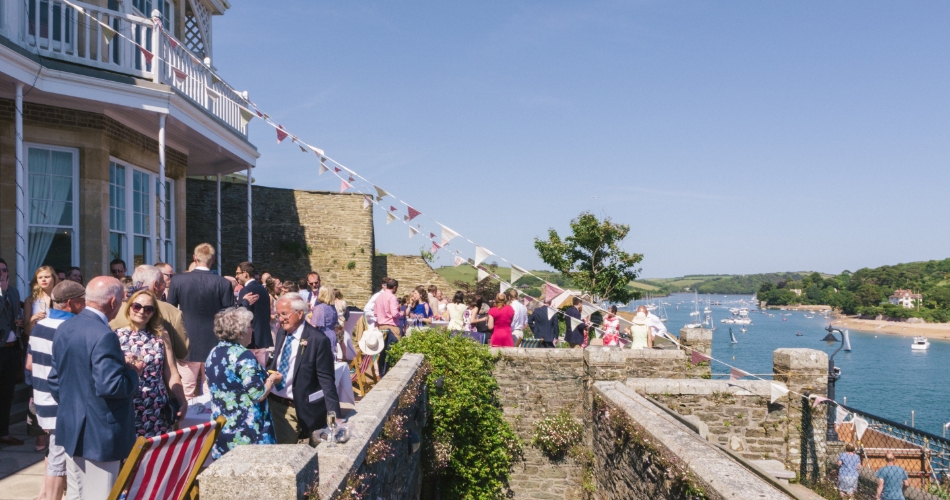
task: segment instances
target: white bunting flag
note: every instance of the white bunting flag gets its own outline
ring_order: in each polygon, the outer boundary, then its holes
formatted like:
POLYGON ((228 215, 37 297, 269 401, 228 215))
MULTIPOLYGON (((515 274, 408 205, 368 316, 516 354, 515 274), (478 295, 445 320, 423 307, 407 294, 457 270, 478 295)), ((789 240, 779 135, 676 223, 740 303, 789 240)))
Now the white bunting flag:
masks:
POLYGON ((495 254, 490 251, 480 246, 476 246, 476 251, 475 266, 479 265, 486 259, 490 256, 495 254))
POLYGON ((844 423, 850 413, 846 410, 840 406, 836 406, 836 418, 835 423, 844 423))
POLYGON ((511 265, 511 282, 514 283, 516 282, 528 272, 515 265, 511 265))
POLYGON ((500 284, 500 292, 504 294, 507 290, 511 288, 511 286, 508 282, 501 281, 500 284))
POLYGON ((320 163, 319 167, 319 171, 318 175, 322 175, 322 174, 327 172, 329 169, 324 163, 320 163))
POLYGON ((480 268, 479 268, 477 272, 477 281, 480 282, 489 277, 489 276, 488 272, 480 268))
POLYGON ((386 217, 387 215, 387 221, 386 223, 387 225, 393 221, 396 220, 396 216, 391 213, 392 212, 387 212, 386 217))
POLYGON ((554 308, 545 306, 547 309, 547 313, 549 321, 553 319, 556 314, 556 310, 554 308))
POLYGON ((321 161, 325 160, 323 159, 324 151, 321 149, 317 148, 313 146, 307 146, 312 150, 319 156, 321 156, 321 161))
POLYGON ((368 209, 372 202, 372 197, 370 196, 364 195, 363 210, 368 209))
POLYGON ((383 189, 378 187, 379 186, 374 186, 375 190, 376 190, 378 195, 377 197, 377 201, 381 201, 385 196, 391 196, 388 192, 383 189))
POLYGON ((773 404, 780 398, 788 394, 789 390, 784 386, 772 383, 770 385, 770 403, 773 404))
POLYGON ((457 267, 466 261, 465 260, 465 259, 457 255, 456 255, 454 259, 454 266, 457 267))
POLYGON ((441 245, 444 246, 459 234, 444 225, 443 224, 441 232, 441 245))
POLYGON ((577 329, 577 328, 583 324, 583 323, 584 322, 579 319, 572 317, 568 317, 570 323, 570 327, 572 331, 577 329))
POLYGON ((416 233, 417 235, 419 231, 415 228, 411 226, 409 226, 409 236, 410 240, 416 233))
POLYGON ((859 440, 863 438, 863 436, 869 425, 869 423, 864 419, 860 417, 855 417, 852 421, 855 427, 855 431, 857 436, 859 440))
POLYGON ((587 303, 583 303, 581 313, 581 318, 588 318, 599 309, 587 303))

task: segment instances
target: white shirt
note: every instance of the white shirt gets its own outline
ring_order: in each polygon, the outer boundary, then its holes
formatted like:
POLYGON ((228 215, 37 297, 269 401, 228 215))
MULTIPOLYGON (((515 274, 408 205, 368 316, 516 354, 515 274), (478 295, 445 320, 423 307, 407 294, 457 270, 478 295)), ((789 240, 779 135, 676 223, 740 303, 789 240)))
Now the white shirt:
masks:
MULTIPOLYGON (((294 376, 294 365, 296 356, 299 349, 299 344, 302 334, 304 328, 305 322, 302 322, 300 326, 294 331, 293 335, 288 337, 285 341, 291 340, 291 348, 289 362, 289 366, 290 370, 283 380, 284 386, 282 390, 272 390, 273 394, 288 399, 293 399, 293 395, 292 388, 294 376)), ((281 351, 278 356, 275 366, 279 368, 281 364, 281 357, 283 354, 283 346, 281 346, 281 351)))
POLYGON ((364 307, 364 317, 368 325, 372 326, 376 324, 376 317, 374 313, 375 309, 375 304, 376 300, 382 292, 381 290, 373 295, 371 297, 364 307))
POLYGON ((211 270, 207 267, 201 266, 197 266, 194 269, 196 270, 209 271, 211 270))
POLYGON ((526 306, 519 301, 521 300, 515 300, 509 303, 514 310, 514 314, 511 323, 512 330, 523 330, 528 321, 526 306))
POLYGON ((85 309, 90 311, 94 313, 108 326, 109 321, 108 320, 105 314, 91 306, 86 306, 86 308, 85 309))
POLYGON ((647 317, 647 324, 650 328, 652 335, 657 336, 665 336, 668 331, 665 325, 659 317, 653 314, 648 312, 647 317))

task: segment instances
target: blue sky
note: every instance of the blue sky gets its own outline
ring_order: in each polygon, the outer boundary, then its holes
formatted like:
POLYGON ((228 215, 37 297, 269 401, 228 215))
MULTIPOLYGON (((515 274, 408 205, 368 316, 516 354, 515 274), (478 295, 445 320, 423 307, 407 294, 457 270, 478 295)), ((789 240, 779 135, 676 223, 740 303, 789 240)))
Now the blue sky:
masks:
MULTIPOLYGON (((660 277, 696 273, 750 273, 795 270, 830 272, 950 256, 948 169, 950 154, 950 38, 946 34, 950 3, 808 2, 414 2, 232 1, 232 9, 214 21, 214 64, 222 75, 292 132, 434 218, 511 261, 529 268, 544 268, 531 243, 553 227, 563 234, 570 220, 585 209, 634 226, 625 249, 644 254, 643 277, 660 277)), ((277 145, 273 130, 255 119, 250 137, 262 154, 254 175, 260 185, 319 190, 337 190, 339 181, 328 174, 318 178, 316 158, 289 144, 277 145)), ((376 210, 376 247, 385 252, 416 253, 427 242, 397 222, 387 226, 382 211, 376 210)), ((474 254, 471 245, 458 245, 465 255, 474 254)))

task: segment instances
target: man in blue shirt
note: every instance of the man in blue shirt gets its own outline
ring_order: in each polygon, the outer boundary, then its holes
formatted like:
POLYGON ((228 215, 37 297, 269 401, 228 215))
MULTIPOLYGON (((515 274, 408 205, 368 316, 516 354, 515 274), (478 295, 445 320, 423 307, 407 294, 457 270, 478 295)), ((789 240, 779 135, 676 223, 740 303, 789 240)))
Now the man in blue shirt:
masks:
POLYGON ((886 461, 887 465, 878 470, 876 474, 878 481, 877 498, 881 500, 905 500, 903 493, 903 488, 908 486, 909 479, 904 469, 896 464, 895 456, 890 452, 886 454, 886 461))

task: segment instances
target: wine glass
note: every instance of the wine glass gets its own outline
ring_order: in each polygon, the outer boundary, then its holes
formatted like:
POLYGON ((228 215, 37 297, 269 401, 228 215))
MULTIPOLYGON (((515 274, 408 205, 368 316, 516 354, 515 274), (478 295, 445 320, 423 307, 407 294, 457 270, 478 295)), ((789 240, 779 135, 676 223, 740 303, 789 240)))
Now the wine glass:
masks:
POLYGON ((335 435, 337 423, 337 417, 335 411, 328 411, 327 414, 327 425, 330 432, 327 442, 329 447, 333 447, 335 439, 335 435))

